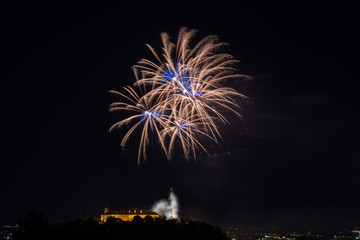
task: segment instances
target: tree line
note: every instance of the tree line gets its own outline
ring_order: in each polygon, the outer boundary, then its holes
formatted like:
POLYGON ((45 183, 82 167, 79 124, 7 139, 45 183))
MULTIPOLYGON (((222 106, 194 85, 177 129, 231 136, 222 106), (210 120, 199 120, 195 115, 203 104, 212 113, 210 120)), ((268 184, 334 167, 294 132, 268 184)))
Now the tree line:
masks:
POLYGON ((109 218, 105 223, 101 223, 94 218, 78 219, 66 223, 50 224, 43 214, 33 209, 23 220, 18 222, 19 230, 15 235, 15 240, 28 240, 32 239, 41 240, 113 240, 167 240, 171 239, 174 240, 230 240, 219 227, 215 227, 203 221, 194 221, 188 218, 180 219, 166 219, 162 217, 153 219, 150 215, 143 218, 137 216, 131 221, 122 221, 121 219, 109 218))

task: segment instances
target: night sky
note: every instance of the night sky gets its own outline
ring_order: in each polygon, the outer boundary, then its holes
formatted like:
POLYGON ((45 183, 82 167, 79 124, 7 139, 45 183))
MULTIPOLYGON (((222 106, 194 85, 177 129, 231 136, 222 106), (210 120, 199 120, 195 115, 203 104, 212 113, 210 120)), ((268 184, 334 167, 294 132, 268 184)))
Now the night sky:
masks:
POLYGON ((1 72, 1 176, 0 224, 14 224, 34 208, 40 210, 53 222, 69 221, 79 217, 99 217, 106 203, 112 208, 138 207, 149 210, 154 202, 167 197, 171 186, 179 198, 181 216, 202 220, 218 225, 301 226, 339 226, 360 224, 360 179, 359 175, 360 161, 359 94, 357 77, 358 59, 355 50, 358 46, 355 6, 340 5, 278 4, 260 4, 246 5, 220 1, 215 4, 198 5, 188 2, 175 2, 169 5, 143 5, 140 1, 130 5, 67 5, 63 4, 13 5, 1 5, 1 72), (150 151, 147 163, 137 167, 137 132, 133 137, 126 152, 120 148, 121 130, 108 134, 109 127, 122 117, 121 113, 108 113, 108 104, 119 99, 107 93, 108 89, 119 90, 135 81, 131 67, 141 58, 148 58, 152 55, 143 44, 148 43, 160 51, 160 33, 165 30, 175 38, 181 26, 199 29, 195 41, 211 34, 220 35, 220 40, 231 44, 227 51, 240 61, 239 71, 251 75, 253 80, 228 81, 227 85, 248 96, 249 100, 241 102, 244 121, 233 119, 232 124, 220 126, 224 138, 220 146, 206 141, 210 156, 200 155, 198 162, 187 161, 178 153, 170 163, 158 147, 150 151))

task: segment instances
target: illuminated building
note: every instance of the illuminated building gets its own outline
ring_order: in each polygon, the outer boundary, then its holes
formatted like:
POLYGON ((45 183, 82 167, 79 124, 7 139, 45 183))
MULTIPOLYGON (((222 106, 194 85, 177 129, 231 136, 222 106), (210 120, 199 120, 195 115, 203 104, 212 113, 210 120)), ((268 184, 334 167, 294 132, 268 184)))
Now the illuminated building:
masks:
POLYGON ((135 216, 140 216, 138 217, 144 218, 147 216, 149 216, 153 218, 158 218, 159 216, 156 212, 146 211, 144 211, 138 208, 129 208, 125 209, 111 210, 106 206, 104 210, 104 214, 101 215, 101 222, 106 222, 108 218, 113 218, 120 219, 124 221, 132 221, 135 216))

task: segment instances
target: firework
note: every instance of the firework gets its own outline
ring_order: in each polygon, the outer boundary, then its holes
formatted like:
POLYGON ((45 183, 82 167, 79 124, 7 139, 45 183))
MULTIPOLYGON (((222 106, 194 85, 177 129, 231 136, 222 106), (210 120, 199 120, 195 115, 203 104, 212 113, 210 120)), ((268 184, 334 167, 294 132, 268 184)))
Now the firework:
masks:
POLYGON ((117 102, 110 105, 110 111, 132 111, 133 115, 114 124, 109 131, 134 123, 125 135, 121 143, 122 147, 126 146, 127 141, 136 128, 142 127, 138 156, 139 165, 142 156, 146 160, 146 147, 150 142, 149 133, 155 134, 168 159, 170 160, 176 141, 179 141, 185 156, 188 160, 192 155, 196 160, 196 153, 201 150, 206 152, 206 148, 200 143, 200 138, 208 138, 217 143, 221 136, 217 122, 229 123, 222 111, 229 111, 242 118, 239 112, 240 106, 235 99, 247 97, 239 93, 235 89, 223 86, 224 80, 244 78, 248 76, 241 74, 237 74, 234 66, 237 61, 229 54, 221 52, 226 43, 220 42, 217 37, 213 35, 207 36, 191 49, 190 43, 196 31, 182 27, 179 32, 176 44, 170 41, 170 36, 166 33, 162 33, 161 37, 163 45, 161 56, 150 45, 146 45, 154 55, 155 61, 141 59, 133 68, 135 79, 134 87, 124 87, 124 94, 116 91, 110 91, 124 98, 125 102, 117 102))

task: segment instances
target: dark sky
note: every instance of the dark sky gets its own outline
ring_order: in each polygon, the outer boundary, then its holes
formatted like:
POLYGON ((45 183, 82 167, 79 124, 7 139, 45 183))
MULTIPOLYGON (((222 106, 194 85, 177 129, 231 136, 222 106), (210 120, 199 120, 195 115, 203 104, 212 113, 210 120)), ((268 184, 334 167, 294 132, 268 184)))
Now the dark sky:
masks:
POLYGON ((180 215, 221 225, 286 225, 303 226, 324 225, 331 226, 360 224, 360 179, 359 175, 360 159, 359 97, 357 75, 358 57, 355 53, 358 44, 355 6, 344 5, 276 4, 236 4, 221 1, 216 3, 199 6, 189 2, 176 2, 177 5, 144 5, 139 2, 129 5, 67 5, 63 4, 1 5, 1 140, 1 189, 0 224, 13 224, 34 208, 40 209, 52 222, 68 221, 80 216, 99 216, 106 203, 112 208, 136 207, 149 208, 157 200, 168 197, 170 186, 174 188, 180 203, 180 215), (242 103, 245 122, 234 120, 231 126, 221 126, 224 138, 220 147, 206 142, 210 155, 201 157, 197 163, 188 162, 178 154, 169 164, 159 149, 151 152, 147 163, 138 168, 136 146, 138 139, 135 135, 126 154, 120 149, 121 132, 108 133, 108 128, 122 116, 108 112, 108 104, 117 99, 106 92, 111 89, 117 90, 135 81, 131 68, 139 59, 151 56, 144 44, 148 43, 160 50, 160 34, 163 30, 175 37, 181 26, 199 29, 198 40, 210 34, 217 34, 222 41, 231 43, 229 50, 240 62, 239 71, 255 77, 250 81, 231 81, 228 85, 249 96, 250 100, 242 103))

